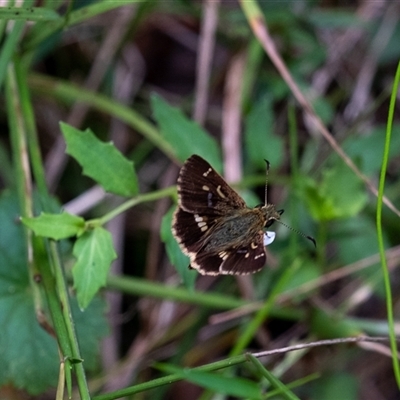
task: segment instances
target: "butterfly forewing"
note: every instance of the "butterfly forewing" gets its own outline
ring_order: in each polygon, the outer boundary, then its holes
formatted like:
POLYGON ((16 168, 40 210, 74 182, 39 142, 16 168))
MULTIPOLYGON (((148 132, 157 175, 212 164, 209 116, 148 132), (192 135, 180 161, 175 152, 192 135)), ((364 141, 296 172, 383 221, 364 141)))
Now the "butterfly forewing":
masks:
POLYGON ((226 215, 227 211, 244 208, 246 205, 244 201, 205 160, 196 155, 192 155, 185 163, 181 169, 178 180, 178 187, 179 207, 188 212, 195 213, 200 215, 207 214, 211 214, 215 216, 222 215, 226 215))
POLYGON ((188 254, 198 252, 204 244, 207 237, 207 231, 209 231, 209 226, 203 216, 204 224, 200 220, 200 215, 189 213, 180 208, 178 208, 175 213, 174 218, 173 230, 178 242, 188 254))

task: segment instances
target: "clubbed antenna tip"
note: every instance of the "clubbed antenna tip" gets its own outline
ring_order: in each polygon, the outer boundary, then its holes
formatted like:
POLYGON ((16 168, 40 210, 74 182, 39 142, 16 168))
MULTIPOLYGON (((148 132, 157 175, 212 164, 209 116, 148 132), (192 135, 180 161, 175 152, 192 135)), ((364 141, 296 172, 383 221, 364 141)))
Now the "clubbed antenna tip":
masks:
POLYGON ((306 236, 307 240, 308 238, 314 245, 316 249, 316 241, 313 237, 309 236, 306 236))

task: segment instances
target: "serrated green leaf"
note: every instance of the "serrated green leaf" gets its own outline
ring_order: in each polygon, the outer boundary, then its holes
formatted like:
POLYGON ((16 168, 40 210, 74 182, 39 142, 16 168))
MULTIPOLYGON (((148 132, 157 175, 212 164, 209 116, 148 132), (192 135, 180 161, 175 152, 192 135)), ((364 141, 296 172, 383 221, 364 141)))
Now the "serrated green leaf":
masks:
POLYGON ((73 236, 80 234, 84 228, 85 224, 85 220, 83 218, 64 212, 60 214, 54 214, 42 213, 39 217, 29 218, 23 217, 21 219, 24 224, 35 232, 36 235, 50 238, 56 240, 64 239, 73 236))
POLYGON ((207 160, 219 173, 222 169, 222 165, 220 153, 218 145, 215 139, 213 138, 196 123, 185 116, 180 109, 171 106, 159 96, 154 94, 151 99, 153 114, 162 132, 163 136, 172 146, 175 150, 175 154, 179 160, 184 161, 193 154, 198 154, 207 160))
POLYGON ((123 196, 132 196, 138 193, 138 184, 132 161, 128 161, 115 147, 112 143, 105 143, 101 141, 88 129, 85 131, 81 131, 64 123, 60 124, 67 146, 66 152, 77 160, 83 169, 83 173, 98 182, 107 192, 111 192, 123 196))
POLYGON ((282 139, 273 133, 273 118, 271 97, 265 96, 260 100, 259 100, 247 117, 246 119, 244 139, 246 144, 246 150, 251 161, 255 165, 261 168, 265 168, 265 158, 269 161, 274 168, 278 168, 281 164, 283 159, 283 143, 282 139))
MULTIPOLYGON (((59 357, 56 341, 40 327, 34 312, 34 303, 29 285, 29 279, 26 260, 25 236, 23 232, 23 227, 15 218, 18 213, 18 196, 10 192, 5 192, 0 197, 0 260, 0 322, 1 326, 0 343, 0 357, 2 365, 0 371, 0 385, 9 384, 22 389, 33 395, 41 393, 57 384, 59 365, 59 357)), ((72 310, 82 353, 86 368, 92 370, 98 365, 99 339, 107 334, 107 327, 104 317, 105 304, 100 299, 96 299, 84 313, 78 310, 76 302, 72 298, 72 310)))
POLYGON ((244 378, 236 377, 227 377, 217 373, 207 372, 184 368, 180 368, 172 365, 163 364, 159 364, 160 369, 166 372, 180 375, 182 379, 184 379, 195 384, 213 391, 217 393, 233 396, 236 398, 255 399, 262 399, 260 387, 254 382, 244 378))
POLYGON ((77 239, 73 249, 73 253, 77 260, 72 270, 74 281, 74 288, 76 289, 78 302, 81 309, 85 309, 101 287, 105 286, 108 273, 112 262, 117 256, 114 249, 111 235, 108 231, 101 227, 95 227, 93 230, 86 232, 77 239))
POLYGON ((189 257, 183 254, 177 242, 172 233, 172 225, 173 213, 177 206, 174 206, 165 214, 162 220, 161 229, 161 239, 165 244, 168 257, 172 265, 174 265, 178 273, 183 281, 185 286, 190 289, 194 289, 195 280, 198 274, 197 271, 189 269, 188 267, 190 263, 189 257))

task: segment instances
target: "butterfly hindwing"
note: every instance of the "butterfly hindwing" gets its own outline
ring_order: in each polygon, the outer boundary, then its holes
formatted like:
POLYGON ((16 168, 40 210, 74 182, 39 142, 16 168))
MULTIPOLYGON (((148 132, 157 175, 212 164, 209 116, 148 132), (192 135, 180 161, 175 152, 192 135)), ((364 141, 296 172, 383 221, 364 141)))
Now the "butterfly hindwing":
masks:
POLYGON ((217 275, 221 274, 226 275, 242 275, 254 273, 262 269, 266 262, 266 255, 263 243, 263 236, 261 233, 256 239, 247 246, 235 248, 231 248, 222 251, 217 254, 213 253, 209 253, 201 250, 197 253, 190 254, 191 262, 191 267, 199 271, 200 273, 210 275, 217 275))

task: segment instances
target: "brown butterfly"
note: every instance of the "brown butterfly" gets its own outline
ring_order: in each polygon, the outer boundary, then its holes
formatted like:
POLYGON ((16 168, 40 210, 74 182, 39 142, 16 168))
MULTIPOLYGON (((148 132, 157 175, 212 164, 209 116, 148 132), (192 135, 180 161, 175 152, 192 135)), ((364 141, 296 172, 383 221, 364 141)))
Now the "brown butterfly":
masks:
POLYGON ((273 241, 275 232, 264 232, 273 222, 279 220, 283 210, 276 210, 275 206, 267 203, 250 209, 244 201, 204 159, 197 155, 192 155, 181 168, 178 180, 178 207, 174 215, 173 224, 173 233, 183 252, 190 257, 190 266, 205 275, 215 275, 224 274, 241 275, 254 273, 262 269, 266 262, 266 254, 264 246, 273 241))

